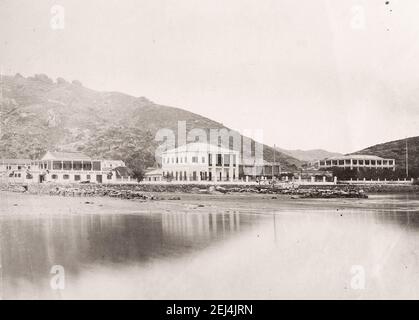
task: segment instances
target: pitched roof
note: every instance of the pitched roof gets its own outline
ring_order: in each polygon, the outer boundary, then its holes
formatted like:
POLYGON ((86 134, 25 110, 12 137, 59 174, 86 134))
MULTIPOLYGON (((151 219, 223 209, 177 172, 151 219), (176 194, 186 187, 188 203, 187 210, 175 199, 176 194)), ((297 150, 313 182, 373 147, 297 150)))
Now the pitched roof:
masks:
POLYGON ((120 166, 113 169, 112 171, 115 171, 117 177, 121 177, 128 178, 129 176, 133 176, 133 172, 129 168, 120 166))
POLYGON ((163 175, 163 170, 159 168, 155 169, 154 169, 146 172, 145 174, 146 176, 155 175, 163 175))
POLYGON ((47 152, 42 159, 43 160, 88 160, 92 160, 91 158, 87 156, 82 153, 76 152, 47 152))
POLYGON ((36 160, 26 159, 0 159, 0 163, 3 164, 29 164, 35 161, 36 160))
POLYGON ((238 151, 226 149, 227 148, 217 146, 212 144, 195 142, 193 143, 189 143, 176 148, 165 151, 163 154, 168 153, 192 152, 202 152, 221 153, 238 153, 238 151))

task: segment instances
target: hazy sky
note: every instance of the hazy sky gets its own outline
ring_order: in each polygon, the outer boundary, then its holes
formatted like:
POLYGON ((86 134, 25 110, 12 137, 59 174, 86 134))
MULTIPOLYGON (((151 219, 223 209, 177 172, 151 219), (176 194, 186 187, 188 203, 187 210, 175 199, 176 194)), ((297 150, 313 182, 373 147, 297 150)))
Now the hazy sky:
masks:
POLYGON ((137 96, 145 96, 157 103, 183 108, 208 117, 236 129, 264 129, 264 142, 292 149, 324 148, 332 151, 351 152, 373 144, 419 134, 419 0, 391 0, 387 6, 384 0, 331 1, 295 0, 64 0, 57 1, 36 0, 0 0, 0 63, 5 74, 20 72, 24 77, 43 72, 53 78, 61 76, 69 80, 77 79, 91 89, 120 91, 137 96), (50 12, 54 4, 64 7, 64 29, 58 29, 62 20, 54 20, 59 14, 50 12))

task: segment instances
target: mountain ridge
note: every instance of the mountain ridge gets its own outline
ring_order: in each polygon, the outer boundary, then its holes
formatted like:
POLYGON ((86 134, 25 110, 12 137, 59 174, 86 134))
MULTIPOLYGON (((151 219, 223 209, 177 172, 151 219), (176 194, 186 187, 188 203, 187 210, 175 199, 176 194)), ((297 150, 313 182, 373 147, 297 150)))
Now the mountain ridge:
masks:
MULTIPOLYGON (((0 158, 40 158, 45 151, 78 151, 93 157, 114 158, 126 161, 128 166, 142 170, 150 166, 156 165, 154 155, 158 146, 154 138, 157 131, 162 128, 171 129, 177 135, 178 121, 186 121, 187 132, 194 128, 231 130, 218 122, 189 111, 176 107, 159 105, 144 97, 136 97, 116 91, 96 91, 85 87, 77 79, 70 82, 61 77, 54 81, 44 74, 38 74, 26 78, 17 73, 15 76, 2 76, 0 85, 2 89, 0 116, 0 158)), ((300 161, 286 154, 276 152, 276 160, 281 162, 284 170, 294 170, 302 166, 300 161)), ((274 155, 273 147, 264 145, 264 159, 272 162, 274 155)))
POLYGON ((406 168, 406 141, 407 143, 409 156, 408 157, 408 163, 409 167, 410 175, 415 177, 415 178, 419 177, 419 136, 415 136, 404 139, 400 139, 382 143, 377 144, 358 151, 350 154, 357 154, 374 155, 379 156, 385 158, 396 159, 396 169, 402 177, 404 175, 406 168))
POLYGON ((296 149, 292 150, 280 148, 276 147, 277 150, 295 158, 301 161, 308 162, 310 162, 318 160, 322 160, 326 158, 337 156, 341 156, 342 154, 334 152, 332 152, 322 149, 314 149, 306 150, 296 149))

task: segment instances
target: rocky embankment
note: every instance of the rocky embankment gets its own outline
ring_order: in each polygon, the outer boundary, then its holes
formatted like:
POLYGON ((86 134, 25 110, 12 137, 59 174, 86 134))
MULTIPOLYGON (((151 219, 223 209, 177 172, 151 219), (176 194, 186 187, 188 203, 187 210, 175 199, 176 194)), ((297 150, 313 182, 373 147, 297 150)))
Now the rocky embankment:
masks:
POLYGON ((187 193, 200 194, 221 194, 248 193, 281 195, 289 195, 293 198, 368 198, 365 191, 360 188, 352 186, 341 186, 337 185, 327 187, 323 186, 319 187, 312 187, 304 186, 288 188, 267 186, 229 185, 224 186, 216 185, 173 184, 161 185, 123 185, 79 184, 64 185, 48 184, 25 185, 0 185, 0 190, 18 192, 23 192, 33 194, 47 194, 53 196, 76 197, 94 196, 141 200, 145 201, 150 200, 181 200, 178 195, 172 195, 168 196, 167 193, 183 194, 187 193))

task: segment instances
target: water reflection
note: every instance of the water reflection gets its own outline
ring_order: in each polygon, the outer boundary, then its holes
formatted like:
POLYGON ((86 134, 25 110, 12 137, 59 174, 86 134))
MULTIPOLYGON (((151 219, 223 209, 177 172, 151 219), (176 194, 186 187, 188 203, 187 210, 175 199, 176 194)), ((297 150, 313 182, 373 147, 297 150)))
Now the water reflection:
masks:
POLYGON ((186 254, 189 252, 207 247, 233 235, 250 224, 252 217, 241 216, 237 213, 220 214, 210 213, 189 214, 185 213, 166 213, 157 215, 56 215, 38 218, 22 217, 0 218, 0 241, 2 273, 2 297, 7 298, 15 295, 20 283, 26 282, 45 288, 51 279, 50 270, 53 265, 64 265, 66 273, 75 277, 88 266, 98 265, 143 263, 153 259, 163 259, 186 254))
MULTIPOLYGON (((142 211, 136 214, 78 214, 88 209, 81 205, 71 213, 65 208, 58 214, 52 214, 57 206, 51 204, 51 210, 38 215, 25 213, 28 207, 19 207, 28 198, 17 198, 4 204, 0 218, 0 294, 3 299, 20 298, 183 298, 209 299, 308 298, 419 297, 419 283, 416 272, 419 268, 419 232, 418 195, 372 196, 368 202, 349 201, 287 202, 255 200, 250 214, 242 200, 232 199, 224 203, 208 200, 202 208, 190 203, 180 209, 162 213, 142 211), (64 265, 67 282, 66 290, 62 292, 50 290, 51 268, 55 265, 64 265), (365 291, 350 290, 351 268, 355 265, 364 267, 368 285, 365 291), (18 207, 13 207, 13 202, 19 202, 18 207), (258 205, 263 203, 263 209, 258 209, 258 205)), ((116 207, 127 202, 105 202, 103 206, 112 204, 116 207)), ((75 208, 73 198, 67 203, 75 208)))

